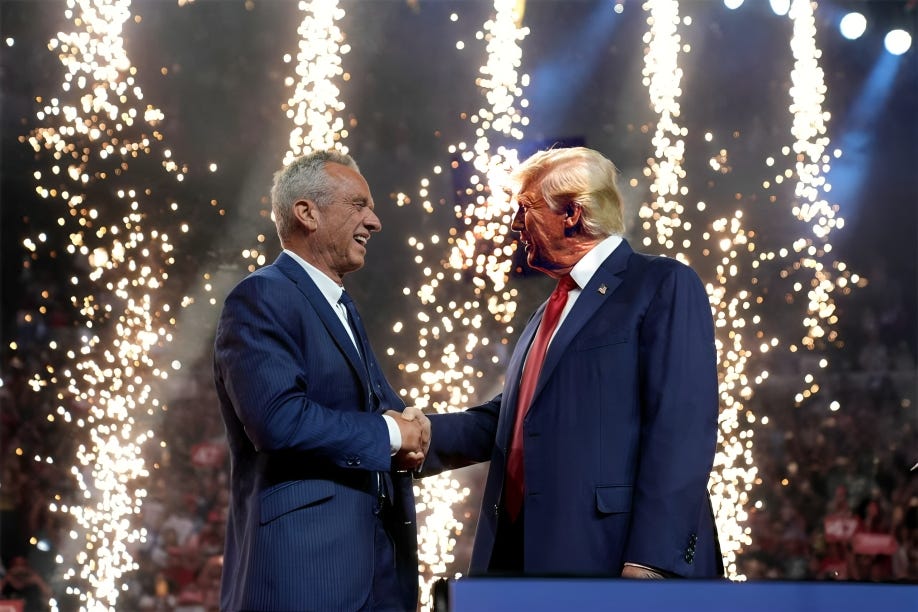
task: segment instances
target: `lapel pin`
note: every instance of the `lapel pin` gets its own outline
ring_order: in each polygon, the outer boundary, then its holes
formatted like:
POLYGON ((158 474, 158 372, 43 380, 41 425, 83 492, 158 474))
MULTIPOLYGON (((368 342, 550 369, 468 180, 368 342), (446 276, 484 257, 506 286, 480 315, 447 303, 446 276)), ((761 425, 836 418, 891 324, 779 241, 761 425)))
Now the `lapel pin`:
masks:
POLYGON ((605 284, 601 284, 598 288, 598 292, 603 295, 605 295, 607 290, 607 286, 605 284))

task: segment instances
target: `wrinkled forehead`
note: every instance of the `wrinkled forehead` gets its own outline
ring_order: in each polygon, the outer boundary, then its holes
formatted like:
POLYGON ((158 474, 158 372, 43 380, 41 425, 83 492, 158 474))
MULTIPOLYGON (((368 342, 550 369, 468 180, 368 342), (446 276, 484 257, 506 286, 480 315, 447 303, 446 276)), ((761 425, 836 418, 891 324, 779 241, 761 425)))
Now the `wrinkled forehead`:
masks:
POLYGON ((523 172, 514 175, 511 190, 511 200, 518 204, 532 205, 545 200, 545 193, 543 189, 544 180, 550 170, 546 168, 539 171, 535 171, 527 173, 523 172))

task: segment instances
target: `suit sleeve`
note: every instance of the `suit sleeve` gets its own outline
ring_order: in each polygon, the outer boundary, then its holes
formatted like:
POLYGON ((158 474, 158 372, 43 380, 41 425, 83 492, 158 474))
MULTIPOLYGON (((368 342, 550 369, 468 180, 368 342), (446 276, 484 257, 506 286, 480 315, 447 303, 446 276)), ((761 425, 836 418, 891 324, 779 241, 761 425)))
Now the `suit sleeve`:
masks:
POLYGON ((649 306, 639 331, 639 380, 641 399, 641 422, 640 447, 630 530, 624 560, 682 575, 686 570, 684 551, 695 534, 700 516, 707 512, 708 494, 707 487, 716 447, 718 411, 718 388, 716 354, 712 316, 707 294, 699 278, 691 269, 672 260, 657 260, 670 266, 649 306))
MULTIPOLYGON (((217 374, 251 443, 260 452, 296 451, 309 453, 311 458, 320 458, 342 467, 357 467, 368 470, 389 470, 391 461, 388 431, 384 420, 379 415, 357 410, 334 409, 316 402, 309 394, 311 382, 304 362, 309 343, 301 316, 293 305, 303 298, 279 282, 256 276, 245 280, 231 292, 225 303, 215 340, 215 359, 217 374)), ((328 333, 318 324, 309 328, 315 333, 328 333)))
POLYGON ((498 395, 487 403, 460 412, 429 415, 431 422, 431 444, 421 476, 430 476, 449 469, 454 469, 489 460, 493 449, 502 395, 498 395))

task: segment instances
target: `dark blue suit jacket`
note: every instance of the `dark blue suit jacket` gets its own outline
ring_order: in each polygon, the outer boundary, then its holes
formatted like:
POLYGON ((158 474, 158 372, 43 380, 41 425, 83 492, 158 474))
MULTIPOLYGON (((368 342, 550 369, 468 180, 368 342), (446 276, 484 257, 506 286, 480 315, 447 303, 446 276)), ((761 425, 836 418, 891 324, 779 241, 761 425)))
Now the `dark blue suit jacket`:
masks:
MULTIPOLYGON (((694 271, 675 260, 638 254, 624 241, 600 266, 551 341, 530 409, 524 421, 524 573, 619 576, 625 561, 642 564, 687 577, 714 577, 723 569, 707 489, 717 441, 718 386, 712 316, 706 291, 694 271)), ((486 404, 458 413, 433 416, 432 446, 424 470, 428 473, 485 460, 491 461, 470 567, 471 574, 486 573, 493 551, 522 365, 544 310, 544 303, 524 328, 508 365, 503 393, 486 404)))
MULTIPOLYGON (((377 502, 376 471, 389 472, 391 462, 388 429, 380 415, 384 410, 405 408, 371 356, 369 374, 337 315, 304 270, 283 252, 276 261, 245 278, 227 297, 215 338, 215 378, 231 453, 231 496, 225 547, 221 602, 221 610, 357 610, 368 600, 374 571, 375 506, 377 502)), ((415 610, 417 594, 417 542, 413 493, 409 475, 391 472, 395 510, 387 520, 387 529, 395 544, 398 573, 405 609, 415 610)))

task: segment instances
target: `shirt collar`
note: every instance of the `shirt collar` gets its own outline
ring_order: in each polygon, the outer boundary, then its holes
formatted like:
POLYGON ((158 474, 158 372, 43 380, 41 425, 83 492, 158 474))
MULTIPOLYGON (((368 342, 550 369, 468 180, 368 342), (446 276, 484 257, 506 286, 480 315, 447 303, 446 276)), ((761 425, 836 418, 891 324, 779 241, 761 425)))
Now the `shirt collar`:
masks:
POLYGON ((570 274, 580 289, 584 288, 589 282, 602 263, 607 259, 623 240, 621 236, 613 235, 606 238, 597 244, 584 255, 575 265, 571 270, 570 274))
POLYGON ((306 261, 300 256, 288 249, 284 249, 284 252, 300 265, 316 285, 327 301, 334 307, 340 299, 344 289, 328 276, 306 261))

